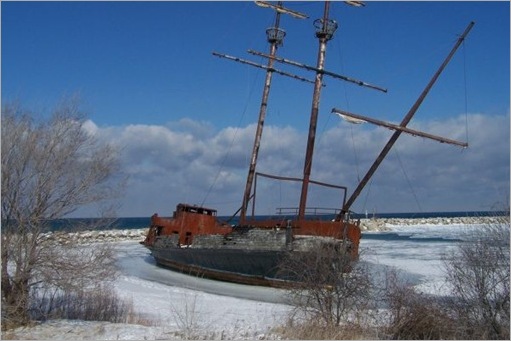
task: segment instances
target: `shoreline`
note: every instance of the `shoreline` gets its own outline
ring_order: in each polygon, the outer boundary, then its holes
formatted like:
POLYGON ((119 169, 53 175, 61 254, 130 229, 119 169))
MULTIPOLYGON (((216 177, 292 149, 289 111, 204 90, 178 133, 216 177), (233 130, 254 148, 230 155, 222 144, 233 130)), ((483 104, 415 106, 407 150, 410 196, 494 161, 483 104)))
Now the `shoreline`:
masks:
POLYGON ((503 216, 489 216, 469 217, 463 216, 465 217, 452 217, 446 218, 442 217, 430 218, 360 218, 360 227, 362 231, 389 231, 394 226, 403 226, 432 225, 436 226, 455 225, 486 225, 501 224, 505 221, 509 222, 509 217, 503 216))
MULTIPOLYGON (((487 225, 500 224, 504 222, 509 223, 509 218, 504 216, 483 216, 479 217, 461 217, 439 218, 364 218, 360 219, 360 227, 362 232, 368 232, 389 231, 395 226, 415 226, 419 225, 432 226, 465 225, 469 226, 474 225, 487 225)), ((85 244, 99 242, 144 241, 149 227, 144 228, 130 229, 94 230, 88 230, 77 232, 47 232, 42 237, 47 240, 52 240, 63 244, 67 244, 78 240, 80 244, 85 244)))

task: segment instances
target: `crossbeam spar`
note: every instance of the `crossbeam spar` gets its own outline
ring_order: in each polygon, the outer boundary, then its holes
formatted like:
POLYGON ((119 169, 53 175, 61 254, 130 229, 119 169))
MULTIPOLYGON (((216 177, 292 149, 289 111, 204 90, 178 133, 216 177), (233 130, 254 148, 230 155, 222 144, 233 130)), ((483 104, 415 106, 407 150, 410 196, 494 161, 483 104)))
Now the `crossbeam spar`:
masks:
POLYGON ((296 75, 270 67, 247 60, 240 58, 228 55, 215 52, 212 52, 213 55, 222 58, 233 60, 241 63, 246 64, 263 69, 269 71, 274 72, 278 74, 296 79, 301 81, 310 83, 314 83, 314 81, 312 80, 307 79, 303 77, 296 75))
POLYGON ((322 69, 312 66, 294 61, 287 59, 281 57, 273 56, 260 52, 252 50, 248 50, 248 52, 254 55, 263 57, 273 59, 278 62, 295 66, 303 68, 307 70, 316 72, 322 74, 326 75, 362 86, 370 88, 387 93, 387 89, 359 80, 349 77, 334 73, 324 69, 322 69))
POLYGON ((332 112, 344 118, 343 116, 346 116, 356 120, 356 121, 361 123, 365 122, 373 124, 387 128, 392 130, 399 131, 410 134, 410 135, 422 137, 437 141, 441 143, 445 143, 459 146, 464 148, 468 148, 468 143, 454 140, 438 136, 420 131, 397 125, 386 122, 365 116, 360 115, 352 113, 339 109, 333 108, 332 112))

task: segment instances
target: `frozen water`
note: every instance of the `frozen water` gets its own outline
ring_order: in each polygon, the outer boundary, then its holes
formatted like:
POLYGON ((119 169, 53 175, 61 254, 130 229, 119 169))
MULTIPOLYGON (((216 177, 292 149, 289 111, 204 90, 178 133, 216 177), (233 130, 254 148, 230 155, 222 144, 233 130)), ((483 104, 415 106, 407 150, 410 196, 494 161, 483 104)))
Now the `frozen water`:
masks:
MULTIPOLYGON (((146 326, 77 321, 50 321, 32 328, 16 330, 14 335, 18 338, 45 339, 137 339, 181 339, 186 336, 183 332, 200 333, 192 336, 213 339, 252 339, 277 337, 270 331, 273 327, 284 324, 292 307, 286 304, 286 298, 283 290, 270 288, 248 286, 207 280, 174 272, 156 266, 148 250, 135 241, 113 242, 119 251, 119 264, 122 274, 115 284, 116 289, 121 296, 132 300, 137 313, 156 322, 156 326, 146 326)), ((389 226, 390 232, 365 232, 361 241, 361 261, 366 262, 375 271, 390 268, 397 269, 408 282, 427 293, 438 294, 444 290, 443 283, 442 256, 462 239, 467 227, 463 225, 417 225, 413 226, 389 226)))

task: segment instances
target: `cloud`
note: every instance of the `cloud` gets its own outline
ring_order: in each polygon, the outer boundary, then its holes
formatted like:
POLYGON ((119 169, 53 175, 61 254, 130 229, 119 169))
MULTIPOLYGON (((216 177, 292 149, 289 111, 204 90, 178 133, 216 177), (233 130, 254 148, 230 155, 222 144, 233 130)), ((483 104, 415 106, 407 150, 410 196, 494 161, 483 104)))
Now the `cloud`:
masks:
MULTIPOLYGON (((186 119, 163 126, 151 125, 130 125, 118 127, 98 127, 92 122, 88 122, 87 129, 94 132, 103 139, 120 146, 123 171, 129 175, 129 183, 119 216, 148 216, 156 212, 162 215, 170 215, 178 202, 201 204, 219 209, 219 215, 230 215, 239 208, 245 184, 255 131, 255 124, 242 127, 227 127, 218 131, 209 123, 186 119)), ((473 114, 444 120, 412 122, 409 127, 453 139, 465 140, 467 121, 469 149, 464 149, 403 134, 352 208, 356 211, 400 212, 415 211, 466 211, 491 209, 492 205, 509 197, 509 114, 498 116, 473 114)), ((340 120, 317 136, 311 179, 346 186, 349 196, 393 132, 383 128, 365 125, 352 125, 340 120)), ((283 176, 302 177, 306 134, 288 126, 283 127, 265 126, 259 156, 258 171, 283 176)), ((297 206, 300 184, 284 184, 265 179, 259 179, 257 197, 261 214, 274 213, 269 205, 297 206)), ((342 199, 342 192, 311 186, 309 205, 321 207, 340 207, 342 199)))

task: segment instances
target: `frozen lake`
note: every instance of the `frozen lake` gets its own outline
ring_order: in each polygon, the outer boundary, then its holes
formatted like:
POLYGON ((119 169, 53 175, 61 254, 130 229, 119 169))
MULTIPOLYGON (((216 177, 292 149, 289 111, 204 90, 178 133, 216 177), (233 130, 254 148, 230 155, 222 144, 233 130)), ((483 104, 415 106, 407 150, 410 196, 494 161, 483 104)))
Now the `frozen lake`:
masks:
MULTIPOLYGON (((136 312, 154 321, 156 326, 144 326, 98 322, 72 321, 51 321, 15 334, 20 338, 41 339, 71 338, 77 340, 91 338, 100 339, 183 339, 182 332, 186 324, 193 326, 195 332, 208 339, 248 339, 275 338, 270 329, 285 324, 292 308, 287 302, 284 289, 248 286, 204 279, 175 272, 156 266, 148 250, 136 241, 120 241, 111 244, 118 249, 118 263, 122 274, 114 285, 119 295, 132 301, 136 312), (186 322, 187 317, 193 316, 193 321, 186 322)), ((390 231, 382 232, 365 232, 361 241, 361 261, 369 265, 375 272, 389 268, 394 268, 400 271, 401 276, 424 292, 438 294, 442 289, 442 256, 467 235, 468 227, 464 225, 416 225, 412 226, 390 226, 390 231)), ((479 228, 475 224, 471 228, 479 228)))
MULTIPOLYGON (((412 284, 424 286, 438 282, 443 275, 442 268, 442 257, 446 251, 451 250, 463 237, 467 229, 464 225, 417 225, 413 226, 399 226, 391 227, 391 231, 379 232, 365 232, 361 241, 361 261, 367 263, 373 270, 381 270, 385 268, 396 268, 412 284)), ((124 242, 115 244, 119 250, 119 264, 124 275, 165 285, 196 290, 207 293, 274 303, 287 303, 283 290, 274 288, 258 287, 216 281, 190 276, 159 267, 155 263, 148 250, 136 242, 124 242)))

